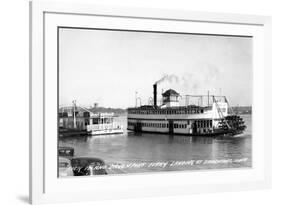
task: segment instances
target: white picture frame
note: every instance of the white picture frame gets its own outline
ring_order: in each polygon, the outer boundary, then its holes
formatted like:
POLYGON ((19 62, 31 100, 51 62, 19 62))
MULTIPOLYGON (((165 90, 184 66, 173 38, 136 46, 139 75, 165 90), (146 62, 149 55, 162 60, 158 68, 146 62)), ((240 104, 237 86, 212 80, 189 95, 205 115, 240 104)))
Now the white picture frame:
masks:
POLYGON ((62 3, 34 1, 30 3, 30 203, 39 204, 54 202, 68 202, 136 197, 172 195, 226 191, 233 191, 266 188, 271 187, 271 18, 264 16, 194 12, 180 10, 144 9, 101 6, 86 4, 62 3), (61 179, 57 178, 56 156, 57 152, 56 147, 57 131, 54 126, 57 118, 57 96, 55 90, 57 90, 57 53, 56 30, 58 26, 91 27, 97 26, 104 27, 134 29, 139 30, 144 28, 148 29, 183 32, 188 28, 192 28, 197 33, 210 33, 234 35, 249 35, 255 38, 253 63, 254 67, 254 81, 253 85, 254 99, 254 124, 253 156, 254 160, 252 169, 230 170, 218 170, 153 174, 82 178, 61 179))

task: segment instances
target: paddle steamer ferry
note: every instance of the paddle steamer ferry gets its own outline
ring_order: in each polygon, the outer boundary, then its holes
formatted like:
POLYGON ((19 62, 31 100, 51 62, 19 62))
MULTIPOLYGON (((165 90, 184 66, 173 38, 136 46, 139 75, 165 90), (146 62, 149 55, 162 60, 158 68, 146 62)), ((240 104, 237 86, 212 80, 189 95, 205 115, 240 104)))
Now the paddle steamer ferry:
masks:
POLYGON ((243 119, 232 111, 225 96, 201 95, 193 96, 195 95, 188 95, 182 96, 174 90, 170 89, 162 93, 162 99, 159 105, 157 101, 157 82, 153 86, 153 104, 130 108, 128 108, 127 123, 128 121, 127 129, 136 132, 152 132, 156 133, 179 134, 190 136, 204 136, 227 135, 231 135, 241 134, 246 128, 243 119), (193 98, 197 99, 198 104, 191 103, 193 98), (185 105, 180 105, 179 100, 185 100, 185 105), (203 99, 207 99, 207 104, 203 106, 203 99))

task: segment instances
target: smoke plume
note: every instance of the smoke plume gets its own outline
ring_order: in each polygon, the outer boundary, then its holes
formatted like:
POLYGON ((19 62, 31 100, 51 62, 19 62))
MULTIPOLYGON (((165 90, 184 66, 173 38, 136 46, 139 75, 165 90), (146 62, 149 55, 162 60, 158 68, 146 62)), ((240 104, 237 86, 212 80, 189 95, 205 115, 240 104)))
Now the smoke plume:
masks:
POLYGON ((162 82, 166 81, 170 82, 174 82, 178 83, 179 81, 179 77, 173 74, 170 75, 166 74, 162 77, 162 78, 155 82, 155 84, 160 84, 162 82))

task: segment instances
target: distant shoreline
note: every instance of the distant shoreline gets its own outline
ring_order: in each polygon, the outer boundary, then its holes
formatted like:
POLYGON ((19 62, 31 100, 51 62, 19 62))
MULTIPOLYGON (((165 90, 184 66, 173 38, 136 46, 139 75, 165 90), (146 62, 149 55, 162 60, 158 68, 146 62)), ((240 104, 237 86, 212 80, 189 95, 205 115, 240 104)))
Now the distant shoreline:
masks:
MULTIPOLYGON (((119 108, 115 108, 97 107, 92 107, 87 109, 90 109, 88 110, 94 113, 114 113, 114 115, 120 116, 127 115, 127 109, 119 108)), ((234 111, 234 113, 241 115, 250 114, 252 114, 252 106, 234 106, 236 107, 231 107, 229 108, 229 112, 234 111)))

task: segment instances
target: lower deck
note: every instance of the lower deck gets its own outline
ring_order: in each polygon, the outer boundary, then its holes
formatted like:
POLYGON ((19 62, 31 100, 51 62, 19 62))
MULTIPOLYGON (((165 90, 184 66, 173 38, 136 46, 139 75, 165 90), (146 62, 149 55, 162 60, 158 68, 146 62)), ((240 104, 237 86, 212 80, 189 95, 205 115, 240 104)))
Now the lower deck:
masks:
POLYGON ((127 129, 130 130, 138 132, 154 132, 159 133, 180 134, 186 134, 186 135, 190 134, 194 135, 199 134, 213 134, 215 129, 216 129, 218 123, 216 120, 212 119, 205 119, 183 120, 147 120, 132 119, 128 118, 128 122, 127 129))

